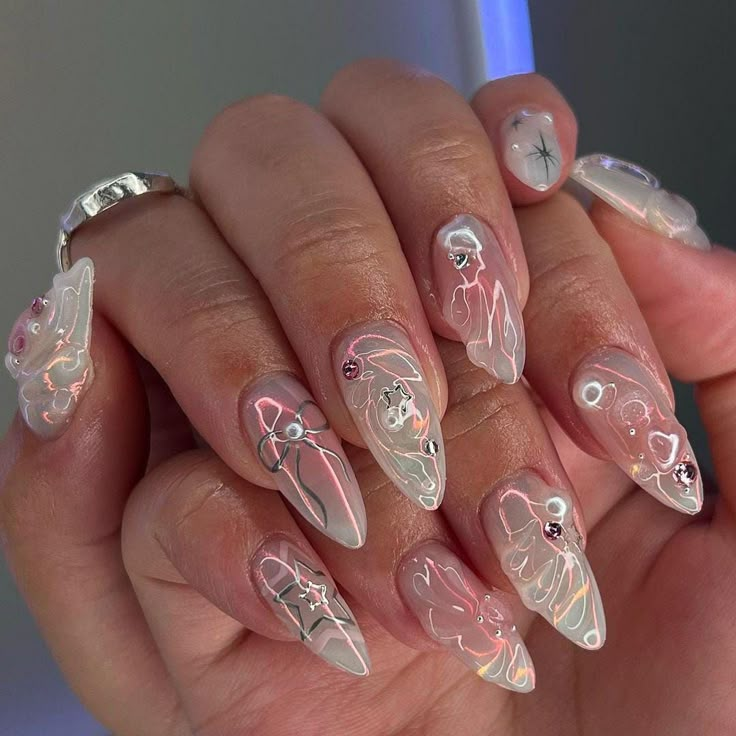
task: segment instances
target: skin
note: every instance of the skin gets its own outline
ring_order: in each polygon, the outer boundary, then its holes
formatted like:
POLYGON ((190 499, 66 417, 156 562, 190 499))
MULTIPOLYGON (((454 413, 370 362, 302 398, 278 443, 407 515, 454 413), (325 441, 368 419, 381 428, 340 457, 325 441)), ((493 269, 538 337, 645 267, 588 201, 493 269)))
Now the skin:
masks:
MULTIPOLYGON (((733 508, 736 491, 729 465, 736 439, 736 347, 729 316, 736 305, 736 258, 724 249, 700 253, 635 227, 609 209, 595 208, 589 217, 565 194, 518 191, 493 160, 447 153, 477 150, 516 103, 553 110, 568 167, 574 150, 575 120, 557 93, 536 76, 488 86, 475 98, 475 118, 441 82, 386 62, 369 62, 340 73, 324 95, 324 114, 340 129, 337 158, 352 172, 358 157, 366 170, 355 179, 327 169, 320 176, 361 203, 331 207, 375 215, 365 246, 381 243, 375 263, 392 262, 418 285, 405 299, 391 299, 379 315, 409 322, 439 404, 448 403, 443 422, 449 471, 447 495, 439 512, 423 512, 392 488, 365 449, 349 451, 365 502, 370 534, 363 549, 347 551, 292 516, 278 495, 258 487, 269 479, 242 447, 235 407, 245 379, 265 370, 304 371, 337 432, 357 445, 361 439, 336 397, 329 366, 321 366, 340 321, 376 316, 375 292, 354 290, 363 279, 330 277, 331 303, 349 306, 322 314, 295 277, 294 288, 269 291, 269 261, 249 249, 248 223, 223 220, 237 208, 211 212, 226 244, 199 209, 180 199, 152 198, 104 216, 75 238, 75 251, 106 259, 99 272, 92 352, 96 377, 66 434, 50 444, 39 440, 17 419, 0 448, 0 527, 7 556, 25 596, 72 687, 105 725, 118 734, 424 734, 440 736, 462 729, 485 734, 653 734, 724 733, 735 718, 731 681, 736 658, 730 618, 736 598, 729 576, 736 554, 733 508), (430 539, 448 545, 490 585, 511 591, 478 524, 477 510, 489 486, 525 467, 577 494, 588 540, 587 552, 606 603, 608 642, 600 652, 580 651, 537 617, 518 608, 516 620, 537 667, 537 690, 519 697, 483 682, 425 636, 402 602, 393 579, 400 561, 413 547, 430 539), (580 357, 598 345, 620 345, 639 357, 669 390, 664 367, 696 384, 721 491, 696 518, 675 514, 635 488, 582 429, 570 405, 566 382, 580 357), (537 400, 522 385, 502 386, 469 364, 459 343, 422 337, 428 326, 451 338, 427 297, 427 243, 446 215, 483 210, 497 224, 526 309, 530 376, 537 400), (366 636, 373 663, 372 676, 357 681, 331 669, 295 643, 261 601, 246 570, 259 545, 276 533, 312 549, 344 590, 366 636), (404 118, 437 129, 443 108, 457 110, 442 135, 460 145, 440 150, 419 146, 415 180, 394 189, 389 162, 423 139, 394 130, 385 153, 375 147, 370 116, 400 106, 410 96, 404 118), (162 287, 175 303, 178 284, 195 278, 210 309, 182 314, 160 298, 162 287), (132 269, 115 242, 139 248, 148 268, 132 269), (197 450, 187 416, 215 451, 197 450), (135 371, 136 351, 153 363, 159 374, 135 371), (169 358, 179 345, 188 346, 186 370, 169 358), (239 329, 211 331, 210 314, 239 329), (378 208, 369 181, 377 185, 388 213, 378 208), (217 251, 216 268, 195 259, 217 251), (371 88, 374 108, 356 109, 371 88), (176 275, 163 287, 150 273, 176 275), (390 245, 403 244, 406 264, 390 245), (212 349, 212 337, 230 350, 212 349)), ((277 143, 290 121, 305 160, 336 140, 334 131, 296 103, 268 98, 234 107, 215 122, 195 157, 193 181, 201 202, 253 165, 247 140, 232 136, 240 124, 262 125, 264 105, 277 143), (226 165, 240 155, 246 166, 231 172, 226 165), (222 164, 224 185, 207 173, 222 164)), ((273 227, 263 246, 279 242, 278 212, 290 213, 299 171, 264 184, 260 235, 273 227)), ((380 268, 374 282, 382 295, 407 292, 392 282, 397 270, 380 268)), ((260 173, 279 171, 277 156, 260 173)))

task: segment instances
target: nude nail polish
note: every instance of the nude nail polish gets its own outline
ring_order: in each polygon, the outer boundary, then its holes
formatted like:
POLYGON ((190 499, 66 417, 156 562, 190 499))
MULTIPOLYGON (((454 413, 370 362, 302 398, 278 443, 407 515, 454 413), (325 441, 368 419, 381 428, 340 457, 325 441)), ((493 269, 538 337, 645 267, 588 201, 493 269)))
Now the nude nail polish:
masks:
POLYGON ((695 514, 702 508, 703 491, 699 470, 685 431, 676 418, 669 398, 654 376, 641 362, 622 349, 610 347, 599 350, 583 359, 575 371, 571 384, 572 396, 580 415, 595 438, 611 457, 636 483, 662 503, 684 513, 695 514))
POLYGON ((35 298, 30 306, 17 320, 11 332, 5 364, 18 386, 18 400, 21 413, 28 427, 42 439, 54 439, 64 432, 84 394, 92 383, 94 372, 89 350, 90 346, 93 297, 94 267, 90 258, 82 258, 74 264, 70 270, 56 275, 51 289, 42 297, 35 298))
POLYGON ((700 250, 708 250, 712 247, 707 236, 697 223, 697 213, 691 204, 681 197, 662 188, 660 181, 652 174, 639 166, 604 154, 593 154, 577 159, 570 173, 570 178, 637 224, 700 250))
POLYGON ((546 191, 560 179, 562 158, 552 114, 548 112, 523 109, 515 112, 504 121, 501 128, 501 144, 504 163, 514 176, 524 184, 538 191, 546 191))
POLYGON ((434 250, 434 274, 443 316, 456 331, 465 346, 470 361, 504 383, 514 383, 520 379, 525 361, 525 338, 521 307, 518 300, 515 281, 498 242, 490 227, 472 215, 462 214, 454 218, 438 231, 434 250))
POLYGON ((542 616, 564 636, 585 649, 598 649, 604 644, 606 632, 604 612, 596 582, 583 550, 583 543, 571 496, 563 489, 550 487, 536 474, 526 472, 505 480, 489 493, 481 508, 482 525, 504 571, 525 605, 542 616))
POLYGON ((394 323, 388 321, 361 325, 344 336, 335 349, 335 372, 346 404, 364 441, 387 476, 406 496, 425 509, 435 509, 440 505, 444 491, 445 477, 444 446, 439 418, 418 358, 405 331, 394 323))
POLYGON ((430 637, 444 646, 467 666, 485 680, 517 692, 529 692, 534 688, 535 675, 530 656, 512 620, 508 595, 485 587, 475 574, 444 546, 436 542, 428 542, 411 553, 401 562, 397 579, 402 598, 430 637))
POLYGON ((329 574, 313 555, 282 536, 275 536, 267 540, 256 553, 253 560, 254 580, 265 602, 286 626, 293 633, 314 653, 330 664, 352 675, 365 676, 369 674, 370 665, 364 638, 352 613, 329 574))
POLYGON ((254 444, 263 466, 270 472, 283 495, 304 518, 323 533, 347 547, 356 548, 364 544, 366 533, 366 516, 362 497, 354 473, 338 439, 319 407, 301 384, 291 375, 282 373, 265 377, 251 387, 242 405, 243 423, 254 444))

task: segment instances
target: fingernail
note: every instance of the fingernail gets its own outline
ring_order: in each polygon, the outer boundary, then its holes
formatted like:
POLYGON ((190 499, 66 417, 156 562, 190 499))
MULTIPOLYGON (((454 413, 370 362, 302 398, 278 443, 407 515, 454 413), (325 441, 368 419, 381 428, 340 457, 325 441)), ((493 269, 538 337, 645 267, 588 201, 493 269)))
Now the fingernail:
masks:
POLYGON ((440 505, 444 491, 445 477, 444 447, 439 418, 430 396, 426 380, 407 334, 393 322, 379 322, 360 326, 341 340, 336 349, 336 366, 337 378, 347 406, 366 444, 389 479, 410 499, 426 509, 435 509, 440 505))
POLYGON ((504 164, 521 182, 538 191, 544 191, 556 183, 560 177, 562 157, 556 133, 552 113, 522 109, 509 116, 502 125, 501 136, 504 164))
POLYGON ((369 674, 370 665, 364 638, 354 616, 338 590, 333 579, 313 556, 282 536, 275 536, 266 541, 255 554, 253 570, 256 584, 266 603, 284 623, 310 650, 330 664, 353 675, 362 676, 369 674))
POLYGON ((505 481, 490 492, 481 509, 482 525, 504 571, 525 605, 545 618, 563 635, 585 649, 598 649, 603 645, 606 633, 604 611, 596 582, 582 548, 582 537, 578 529, 572 499, 565 490, 548 486, 536 474, 524 473, 505 481))
POLYGON ((640 486, 664 504, 688 514, 695 514, 701 509, 703 493, 699 470, 684 428, 677 421, 667 396, 653 375, 633 356, 619 348, 605 348, 585 358, 578 367, 572 379, 572 396, 582 418, 595 438, 615 462, 640 486))
POLYGON ((428 636, 446 647, 465 664, 485 680, 518 692, 529 692, 534 688, 535 676, 532 661, 521 637, 512 621, 508 595, 497 591, 488 590, 471 570, 466 567, 453 553, 436 541, 422 545, 403 559, 398 572, 398 585, 406 604, 416 616, 428 636))
POLYGON ((521 311, 516 292, 515 281, 498 242, 490 228, 472 215, 463 214, 456 217, 438 231, 434 253, 434 269, 443 315, 465 344, 469 360, 504 383, 515 383, 521 377, 525 358, 525 338, 521 311))
POLYGON ((641 226, 701 250, 708 250, 712 247, 707 236, 697 224, 697 213, 691 204, 681 197, 662 188, 658 179, 652 174, 637 165, 603 154, 594 154, 577 159, 570 173, 570 178, 641 226))
POLYGON ((5 364, 18 386, 18 400, 22 416, 30 429, 43 439, 55 439, 66 429, 81 399, 93 380, 93 366, 89 351, 91 331, 94 273, 94 267, 90 258, 81 258, 69 271, 55 275, 52 287, 44 296, 35 298, 28 309, 17 320, 11 332, 5 364))
POLYGON ((263 466, 272 473, 279 490, 301 515, 320 531, 347 547, 356 548, 364 544, 366 533, 366 515, 362 497, 353 471, 344 453, 339 439, 331 429, 323 413, 302 385, 288 373, 266 376, 250 390, 243 403, 243 423, 254 443, 263 466))

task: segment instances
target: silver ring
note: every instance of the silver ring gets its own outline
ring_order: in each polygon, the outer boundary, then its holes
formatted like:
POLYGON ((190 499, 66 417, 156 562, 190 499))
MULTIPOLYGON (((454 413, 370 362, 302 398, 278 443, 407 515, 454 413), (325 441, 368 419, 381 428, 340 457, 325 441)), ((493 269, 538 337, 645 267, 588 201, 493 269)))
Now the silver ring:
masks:
POLYGON ((137 172, 127 172, 113 178, 101 181, 75 199, 61 219, 60 231, 57 240, 56 255, 57 267, 60 272, 67 272, 72 266, 70 247, 71 236, 80 226, 97 215, 123 201, 145 194, 154 192, 167 193, 182 193, 180 189, 171 177, 163 173, 137 172))

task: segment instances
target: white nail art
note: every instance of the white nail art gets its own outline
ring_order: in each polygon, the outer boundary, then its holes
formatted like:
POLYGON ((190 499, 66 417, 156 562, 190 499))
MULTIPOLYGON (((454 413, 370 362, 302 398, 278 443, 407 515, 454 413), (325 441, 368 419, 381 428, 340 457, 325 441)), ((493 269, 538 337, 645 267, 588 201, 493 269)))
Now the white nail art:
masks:
POLYGON ((400 490, 416 503, 427 509, 435 509, 441 504, 445 482, 445 467, 444 448, 439 418, 433 404, 419 360, 412 348, 409 336, 394 323, 378 322, 354 328, 336 348, 336 374, 347 406, 368 447, 384 471, 400 490))
POLYGON ((708 250, 712 247, 707 236, 697 224, 697 213, 691 204, 681 197, 662 188, 660 182, 653 174, 634 164, 603 154, 594 154, 577 159, 569 177, 637 224, 701 250, 708 250))
POLYGON ((493 546, 502 567, 527 607, 543 616, 563 635, 585 649, 599 649, 605 641, 605 621, 602 604, 596 582, 582 548, 582 538, 576 526, 572 500, 569 493, 562 489, 549 487, 532 473, 523 473, 492 491, 482 509, 481 516, 484 529, 493 546))
POLYGON ((519 110, 505 120, 501 129, 502 148, 505 165, 522 183, 539 191, 545 191, 559 180, 561 170, 562 158, 552 115, 548 112, 537 112, 526 110, 519 110))
POLYGON ((93 379, 93 367, 89 351, 91 327, 94 273, 93 262, 88 258, 82 258, 68 271, 54 276, 52 289, 43 297, 38 297, 17 321, 11 333, 5 365, 17 383, 20 410, 30 429, 45 439, 53 438, 62 433, 68 424, 83 394, 87 390, 93 379))

